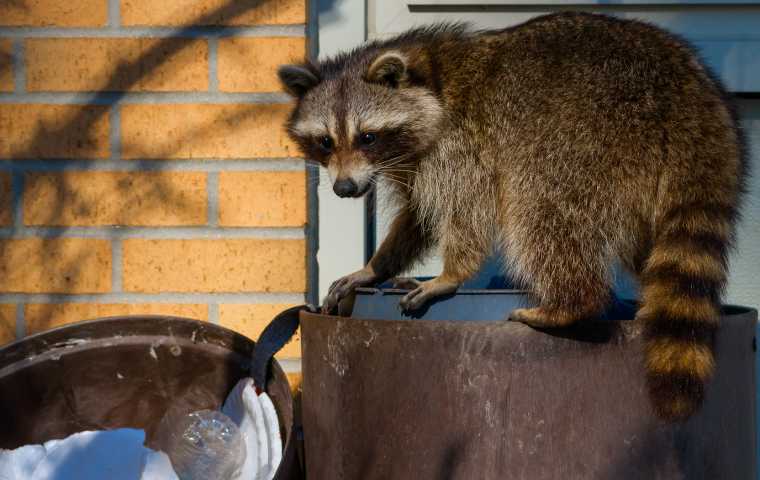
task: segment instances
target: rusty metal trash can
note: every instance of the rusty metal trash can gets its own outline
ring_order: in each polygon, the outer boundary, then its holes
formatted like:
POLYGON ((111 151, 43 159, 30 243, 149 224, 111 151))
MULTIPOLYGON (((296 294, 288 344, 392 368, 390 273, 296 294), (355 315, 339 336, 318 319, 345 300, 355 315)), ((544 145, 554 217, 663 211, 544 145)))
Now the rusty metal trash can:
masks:
MULTIPOLYGON (((457 321, 357 319, 301 312, 303 363, 303 423, 307 474, 310 480, 363 479, 557 480, 756 479, 754 335, 757 311, 740 307, 725 307, 717 342, 717 369, 702 410, 683 425, 667 425, 653 417, 646 392, 640 322, 632 320, 603 320, 564 330, 541 331, 513 322, 469 321, 464 312, 457 321)), ((456 303, 448 303, 438 309, 457 310, 456 303)), ((460 294, 443 302, 456 302, 460 294)))
MULTIPOLYGON (((127 427, 145 429, 148 447, 152 445, 159 423, 168 409, 186 413, 202 409, 218 409, 239 380, 249 375, 254 342, 225 328, 205 322, 169 317, 121 317, 78 323, 28 337, 0 349, 0 448, 13 449, 26 444, 37 444, 81 431, 127 427)), ((287 378, 276 362, 272 362, 266 388, 278 413, 283 441, 283 459, 274 479, 294 480, 303 478, 296 451, 293 423, 293 403, 287 378)))

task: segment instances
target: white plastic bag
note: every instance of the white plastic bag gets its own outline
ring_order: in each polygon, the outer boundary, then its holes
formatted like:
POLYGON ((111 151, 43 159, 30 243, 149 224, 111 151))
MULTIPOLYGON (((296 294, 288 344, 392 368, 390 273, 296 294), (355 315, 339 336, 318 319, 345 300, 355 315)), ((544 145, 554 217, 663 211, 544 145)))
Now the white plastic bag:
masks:
MULTIPOLYGON (((166 453, 154 451, 144 446, 145 434, 143 430, 127 429, 117 429, 108 431, 91 431, 76 433, 62 440, 52 440, 42 445, 28 445, 15 450, 0 450, 0 480, 179 480, 166 453)), ((227 397, 222 411, 237 427, 244 443, 245 460, 237 475, 232 476, 229 480, 272 480, 282 460, 282 444, 277 413, 271 400, 266 393, 256 394, 252 379, 247 378, 240 381, 227 397)), ((178 423, 174 426, 181 431, 183 426, 178 423)))
POLYGON ((245 378, 240 381, 228 396, 221 410, 238 425, 246 443, 247 453, 240 477, 233 480, 272 480, 282 459, 282 443, 277 414, 269 396, 265 392, 257 396, 252 378, 245 378))
MULTIPOLYGON (((74 434, 64 439, 47 441, 44 445, 29 445, 10 451, 0 451, 0 480, 102 480, 106 478, 110 480, 134 480, 142 478, 146 466, 153 469, 153 464, 150 460, 157 460, 156 453, 144 446, 145 435, 142 430, 130 429, 118 429, 107 431, 87 431, 74 434)), ((154 476, 149 480, 176 480, 176 476, 154 476)))

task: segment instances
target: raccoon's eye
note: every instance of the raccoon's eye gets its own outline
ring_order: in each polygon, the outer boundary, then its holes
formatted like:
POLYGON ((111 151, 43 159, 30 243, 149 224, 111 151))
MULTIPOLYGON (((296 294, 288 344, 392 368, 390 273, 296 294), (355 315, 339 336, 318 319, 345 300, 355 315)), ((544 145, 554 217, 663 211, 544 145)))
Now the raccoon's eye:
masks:
POLYGON ((363 145, 368 146, 373 144, 376 140, 376 134, 369 132, 365 132, 367 133, 362 133, 360 136, 360 141, 363 145))
POLYGON ((333 145, 333 141, 331 137, 326 135, 319 138, 318 141, 319 144, 324 150, 329 152, 332 149, 333 145))

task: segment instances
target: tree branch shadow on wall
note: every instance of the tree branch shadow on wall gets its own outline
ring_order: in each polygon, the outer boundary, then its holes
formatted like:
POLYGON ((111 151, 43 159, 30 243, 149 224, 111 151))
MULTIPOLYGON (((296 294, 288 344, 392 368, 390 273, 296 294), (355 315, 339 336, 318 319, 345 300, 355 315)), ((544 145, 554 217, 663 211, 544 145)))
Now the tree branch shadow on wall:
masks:
POLYGON ((0 72, 6 69, 11 70, 11 67, 13 63, 13 57, 12 53, 0 52, 0 72))
MULTIPOLYGON (((134 86, 151 72, 197 40, 197 32, 205 26, 213 27, 223 22, 229 22, 273 0, 229 0, 226 4, 195 19, 188 28, 179 28, 172 37, 161 39, 137 59, 121 63, 114 69, 104 87, 93 94, 86 103, 77 105, 110 106, 119 103, 134 86)), ((44 153, 50 151, 50 142, 73 142, 79 146, 96 145, 97 126, 108 114, 109 108, 95 109, 81 109, 61 126, 39 123, 33 136, 23 148, 11 152, 10 159, 23 169, 23 161, 51 157, 44 153)), ((39 226, 52 227, 44 237, 38 259, 44 264, 54 261, 57 254, 54 241, 65 234, 66 227, 54 228, 61 225, 65 209, 73 203, 77 208, 87 208, 87 200, 82 198, 66 176, 62 174, 61 187, 55 190, 55 208, 51 209, 42 220, 34 222, 39 226)), ((159 176, 150 191, 146 191, 145 195, 157 196, 163 203, 172 205, 177 212, 189 212, 197 208, 197 204, 190 202, 159 176)), ((123 160, 130 170, 143 171, 162 171, 171 166, 169 159, 166 166, 155 160, 171 158, 172 151, 168 149, 159 155, 152 154, 150 159, 123 160)), ((80 267, 93 252, 83 249, 68 260, 63 271, 66 282, 75 282, 80 273, 80 267)), ((48 306, 41 311, 35 330, 43 330, 51 325, 54 304, 48 301, 48 306)), ((24 193, 34 191, 44 175, 30 175, 25 172, 24 193)), ((75 162, 76 166, 62 171, 84 171, 97 169, 98 159, 75 162)), ((223 117, 224 122, 233 123, 256 113, 244 108, 236 117, 223 117)), ((7 5, 19 8, 26 8, 25 0, 0 0, 7 5)), ((25 228, 15 225, 5 229, 13 239, 25 228)), ((126 192, 132 188, 128 182, 114 185, 119 192, 126 192)), ((187 135, 195 138, 204 134, 205 128, 201 127, 187 135)), ((0 256, 6 256, 7 242, 0 242, 0 256)), ((125 144, 122 149, 129 148, 139 151, 139 146, 125 144)), ((177 147, 183 143, 181 138, 168 148, 177 147)), ((109 233, 107 239, 118 238, 116 233, 109 233)), ((56 293, 42 295, 53 299, 56 293)), ((221 120, 215 117, 211 123, 221 120)), ((0 276, 8 273, 0 271, 0 276)))
POLYGON ((11 7, 15 9, 25 11, 30 11, 26 0, 0 0, 0 4, 7 7, 11 7))

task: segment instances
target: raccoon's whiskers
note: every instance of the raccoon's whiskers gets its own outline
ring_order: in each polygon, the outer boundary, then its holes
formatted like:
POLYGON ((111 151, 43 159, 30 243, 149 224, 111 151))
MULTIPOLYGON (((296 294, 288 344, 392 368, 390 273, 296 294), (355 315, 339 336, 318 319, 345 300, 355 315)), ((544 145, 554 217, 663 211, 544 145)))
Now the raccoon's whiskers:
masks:
POLYGON ((387 176, 393 176, 397 178, 405 178, 402 174, 406 174, 413 175, 418 173, 412 170, 402 170, 394 169, 392 170, 384 170, 382 173, 387 176))
POLYGON ((412 157, 412 153, 405 153, 392 157, 391 157, 382 161, 377 164, 378 168, 382 168, 391 167, 397 165, 406 160, 412 157))
POLYGON ((393 174, 395 172, 391 172, 385 171, 386 172, 382 172, 383 178, 388 180, 394 182, 407 186, 407 181, 408 179, 402 176, 398 176, 393 174))

